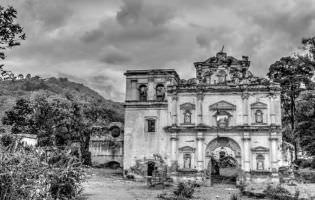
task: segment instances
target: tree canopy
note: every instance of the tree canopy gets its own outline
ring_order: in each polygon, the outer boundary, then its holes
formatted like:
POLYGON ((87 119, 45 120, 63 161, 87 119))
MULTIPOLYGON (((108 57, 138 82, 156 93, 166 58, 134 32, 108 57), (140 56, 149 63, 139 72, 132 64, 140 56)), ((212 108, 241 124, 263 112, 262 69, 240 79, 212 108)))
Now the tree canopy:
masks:
POLYGON ((296 117, 297 123, 297 128, 296 134, 300 135, 301 137, 301 143, 302 149, 308 153, 310 155, 315 156, 315 95, 314 91, 310 92, 307 92, 301 95, 300 99, 297 102, 297 113, 296 117))
MULTIPOLYGON (((12 7, 10 6, 6 8, 0 5, 0 59, 4 60, 5 58, 5 53, 3 52, 9 48, 20 45, 20 41, 25 39, 25 32, 24 34, 23 29, 16 21, 17 15, 17 11, 12 7)), ((0 67, 1 75, 2 76, 6 78, 12 78, 12 73, 3 69, 4 64, 0 63, 0 67)))
POLYGON ((291 56, 283 57, 279 60, 272 64, 269 69, 268 76, 272 81, 279 83, 282 89, 281 94, 282 120, 282 124, 284 128, 284 133, 283 135, 285 140, 293 144, 297 148, 301 136, 297 130, 296 124, 297 122, 296 116, 297 114, 296 101, 300 96, 302 92, 308 90, 312 90, 314 86, 314 82, 312 82, 312 78, 314 75, 314 71, 315 67, 314 60, 315 38, 310 38, 308 39, 303 39, 302 44, 304 45, 302 49, 306 50, 306 54, 291 56))

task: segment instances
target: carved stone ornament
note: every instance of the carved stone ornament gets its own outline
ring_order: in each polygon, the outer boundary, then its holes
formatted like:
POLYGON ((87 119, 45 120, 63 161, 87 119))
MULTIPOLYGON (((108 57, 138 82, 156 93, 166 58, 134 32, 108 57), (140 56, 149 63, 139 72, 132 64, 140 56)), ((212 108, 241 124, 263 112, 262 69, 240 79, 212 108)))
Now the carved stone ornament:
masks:
POLYGON ((194 153, 195 152, 195 148, 189 146, 185 146, 178 149, 180 150, 178 151, 183 152, 189 152, 194 153))
POLYGON ((187 111, 194 110, 195 109, 195 105, 191 103, 183 103, 185 104, 181 104, 180 107, 181 110, 186 110, 187 111))
POLYGON ((256 152, 269 152, 269 148, 264 147, 260 146, 254 148, 252 148, 251 151, 256 152))
POLYGON ((236 105, 230 103, 226 101, 222 100, 223 101, 220 101, 216 103, 209 106, 209 110, 236 110, 236 105))
POLYGON ((251 104, 251 109, 267 109, 267 104, 260 102, 256 102, 251 104))

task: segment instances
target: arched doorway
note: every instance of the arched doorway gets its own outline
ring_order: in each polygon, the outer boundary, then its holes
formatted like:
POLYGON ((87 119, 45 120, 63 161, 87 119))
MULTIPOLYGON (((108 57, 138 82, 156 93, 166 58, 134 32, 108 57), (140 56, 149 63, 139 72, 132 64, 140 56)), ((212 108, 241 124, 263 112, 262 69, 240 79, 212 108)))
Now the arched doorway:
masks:
POLYGON ((218 137, 213 140, 209 142, 206 149, 207 163, 208 163, 207 172, 208 177, 212 177, 212 182, 220 181, 222 182, 225 180, 235 182, 236 178, 241 167, 241 149, 239 144, 232 139, 227 137, 218 137))

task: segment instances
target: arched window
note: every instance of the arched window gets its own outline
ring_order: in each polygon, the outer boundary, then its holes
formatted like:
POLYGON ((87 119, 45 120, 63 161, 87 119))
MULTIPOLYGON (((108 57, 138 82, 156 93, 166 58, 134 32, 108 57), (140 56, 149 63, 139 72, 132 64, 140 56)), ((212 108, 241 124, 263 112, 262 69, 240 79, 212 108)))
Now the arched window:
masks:
POLYGON ((164 101, 165 97, 165 88, 163 84, 158 84, 156 87, 156 95, 157 101, 164 101))
POLYGON ((191 112, 187 110, 184 112, 184 124, 191 124, 191 112))
POLYGON ((265 158, 262 154, 258 154, 256 158, 257 168, 257 170, 264 170, 264 162, 265 158))
POLYGON ((139 100, 142 101, 147 101, 147 86, 145 85, 141 85, 139 88, 139 100))
POLYGON ((257 110, 255 113, 255 122, 258 123, 263 123, 263 112, 261 110, 257 110))
POLYGON ((185 155, 184 153, 184 159, 183 157, 184 164, 184 168, 187 169, 191 168, 191 154, 186 153, 185 155))

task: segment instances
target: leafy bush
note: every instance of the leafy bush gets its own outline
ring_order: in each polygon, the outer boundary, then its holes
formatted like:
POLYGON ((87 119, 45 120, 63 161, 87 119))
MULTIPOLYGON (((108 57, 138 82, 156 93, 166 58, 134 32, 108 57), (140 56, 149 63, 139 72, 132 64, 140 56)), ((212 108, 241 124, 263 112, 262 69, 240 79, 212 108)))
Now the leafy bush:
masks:
POLYGON ((311 168, 314 169, 315 169, 315 159, 314 157, 311 163, 311 168))
POLYGON ((180 182, 174 192, 174 194, 178 197, 188 198, 192 198, 193 194, 195 191, 195 184, 194 184, 190 182, 181 182, 181 184, 180 182))
POLYGON ((306 168, 311 167, 312 160, 311 162, 311 160, 303 159, 298 159, 293 162, 293 163, 297 165, 302 168, 306 168))
POLYGON ((71 156, 68 152, 59 150, 57 151, 53 149, 49 150, 40 148, 24 147, 18 143, 12 143, 12 145, 8 147, 0 146, 0 200, 49 200, 74 199, 81 193, 82 189, 81 184, 84 179, 84 173, 82 165, 75 157, 71 156))
POLYGON ((230 197, 230 200, 240 200, 239 195, 234 193, 234 195, 233 193, 230 197))
POLYGON ((298 190, 293 197, 290 192, 284 188, 278 185, 277 187, 272 187, 270 184, 265 191, 264 189, 264 191, 265 195, 271 199, 280 200, 298 200, 299 194, 298 190))
POLYGON ((311 167, 311 161, 307 160, 303 160, 300 166, 303 168, 307 168, 311 167))

